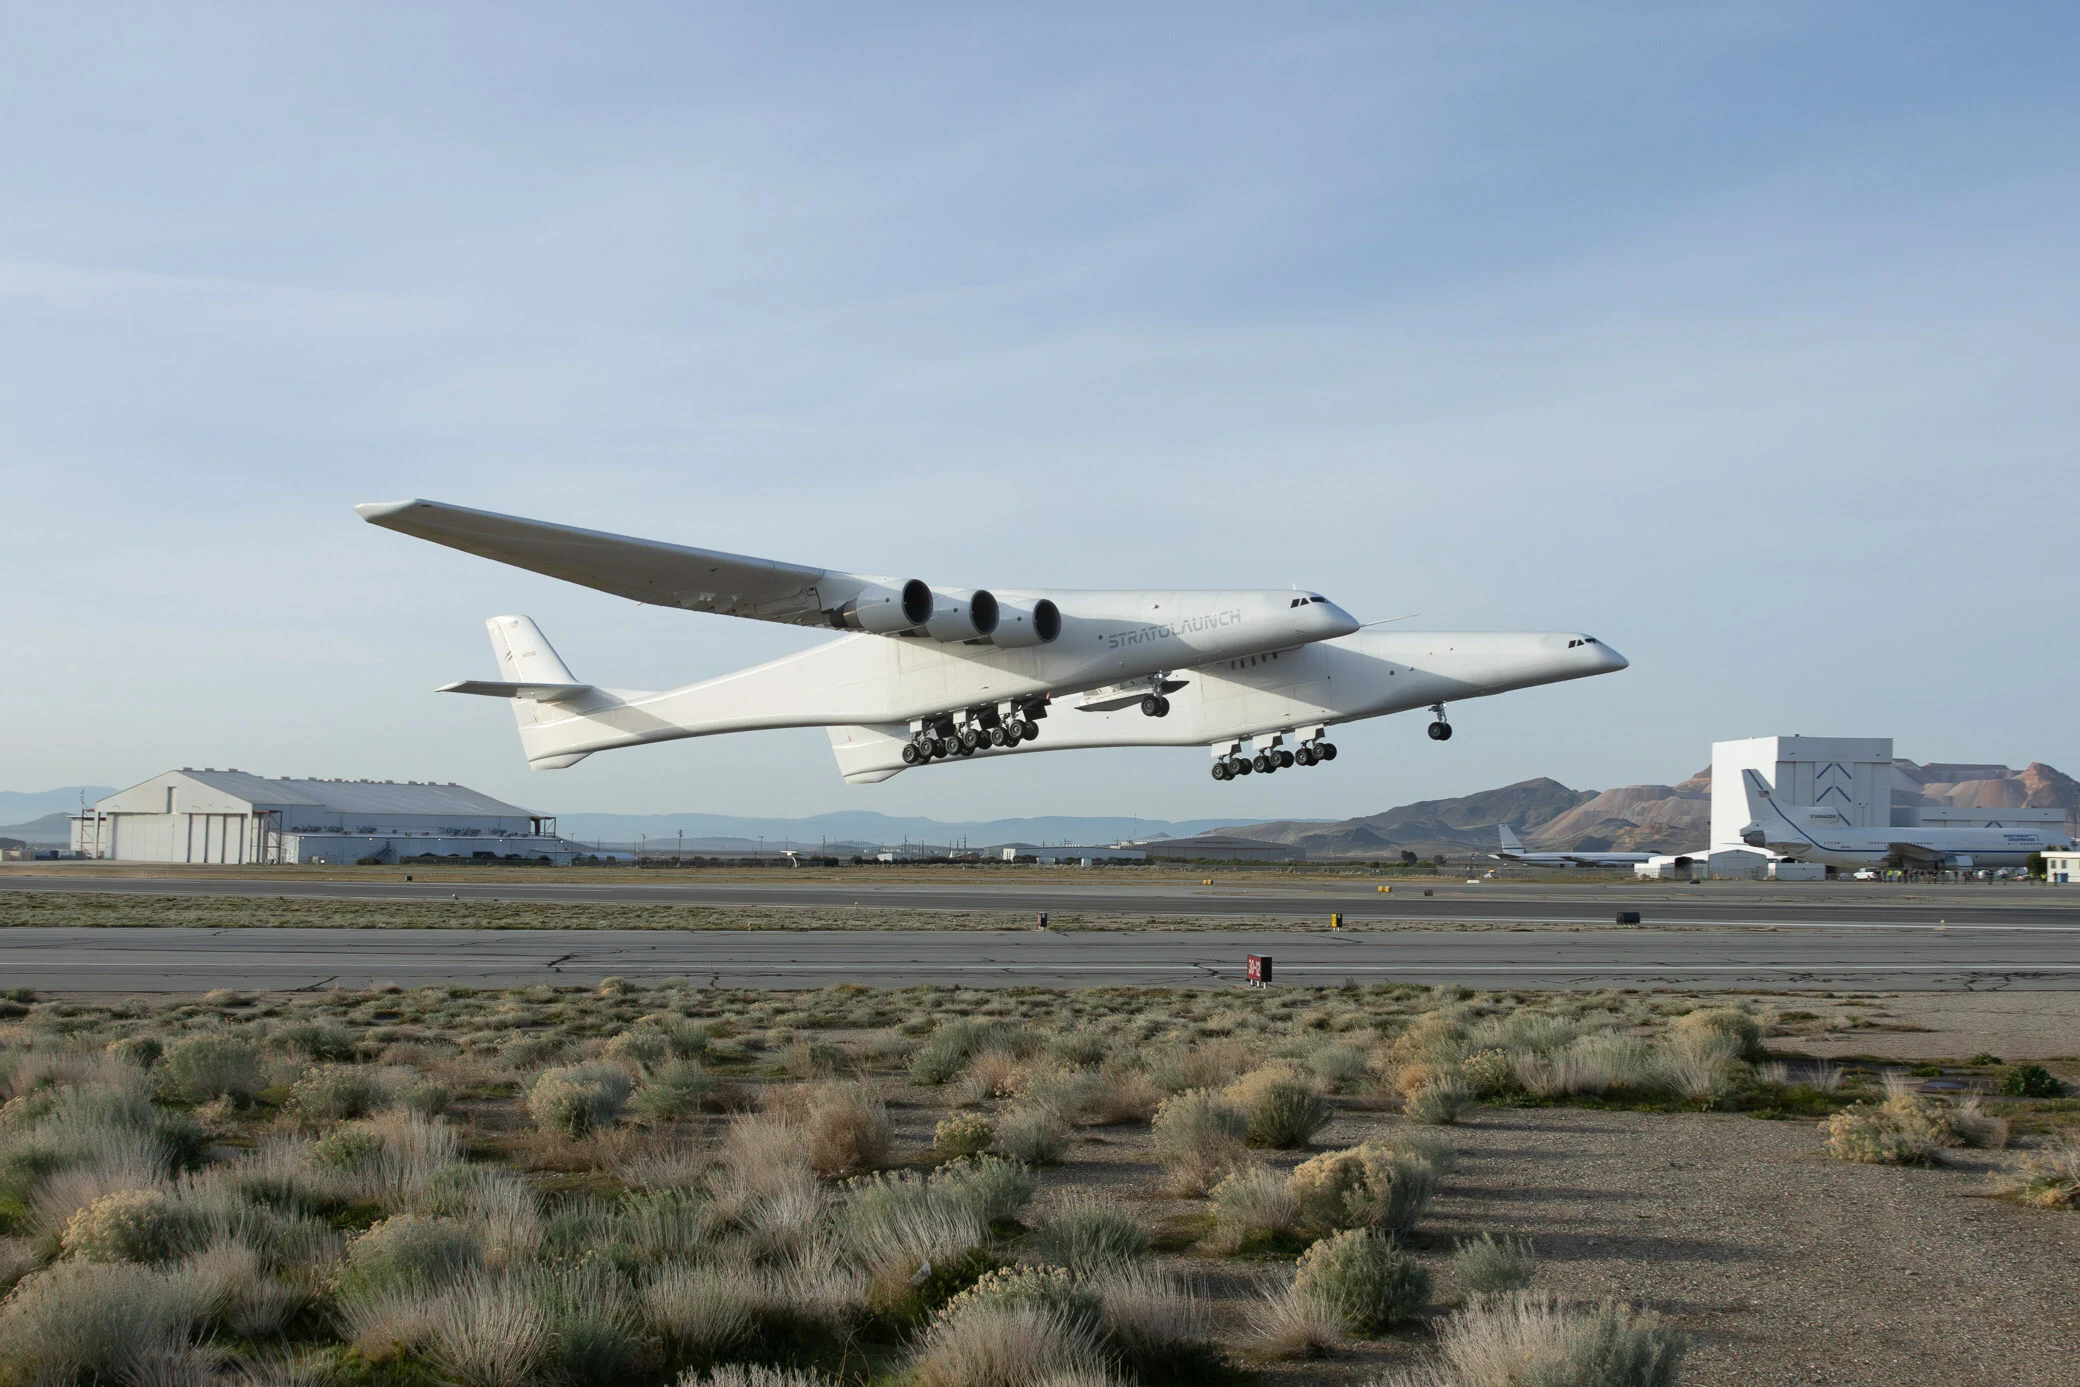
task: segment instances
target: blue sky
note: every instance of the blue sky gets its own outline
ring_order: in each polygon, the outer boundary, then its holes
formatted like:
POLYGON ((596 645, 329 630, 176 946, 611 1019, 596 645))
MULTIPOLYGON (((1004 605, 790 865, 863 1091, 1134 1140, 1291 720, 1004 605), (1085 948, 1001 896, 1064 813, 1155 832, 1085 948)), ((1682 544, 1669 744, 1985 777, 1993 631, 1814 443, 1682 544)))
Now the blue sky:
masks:
POLYGON ((2068 509, 2080 413, 2079 20, 2068 6, 1692 6, 970 7, 8 7, 0 40, 0 580, 10 600, 0 788, 133 782, 170 765, 467 782, 551 811, 645 811, 1334 816, 1546 774, 1582 787, 1674 778, 1703 766, 1711 739, 1776 732, 1889 735, 1913 758, 2080 764, 2068 699, 2080 662, 2057 623, 2077 573, 2068 509), (1323 770, 1217 786, 1201 752, 1064 753, 841 785, 820 731, 770 733, 603 754, 566 773, 527 772, 504 708, 429 691, 490 670, 483 616, 533 614, 582 678, 662 688, 788 652, 812 633, 640 608, 359 525, 349 506, 409 494, 846 569, 975 586, 1309 585, 1369 620, 1417 611, 1424 627, 1590 629, 1634 659, 1624 675, 1462 706, 1451 744, 1428 743, 1418 715, 1351 727, 1323 770))

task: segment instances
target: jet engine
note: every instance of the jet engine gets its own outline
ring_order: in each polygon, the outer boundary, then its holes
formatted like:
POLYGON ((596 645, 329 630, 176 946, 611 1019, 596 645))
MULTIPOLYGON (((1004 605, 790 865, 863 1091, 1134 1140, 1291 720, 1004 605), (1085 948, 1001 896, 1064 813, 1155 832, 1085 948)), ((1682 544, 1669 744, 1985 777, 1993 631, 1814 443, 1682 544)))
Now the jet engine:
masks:
POLYGON ((922 580, 912 579, 896 587, 879 584, 871 585, 829 613, 831 624, 839 628, 882 634, 893 634, 924 626, 935 614, 935 593, 922 580))
POLYGON ((1046 598, 1030 599, 1022 597, 1011 597, 998 600, 998 622, 992 637, 993 643, 1002 648, 1026 648, 1051 643, 1059 637, 1062 629, 1061 613, 1054 602, 1046 598))
POLYGON ((933 609, 923 625, 927 634, 943 643, 982 639, 991 636, 999 625, 999 604, 994 595, 986 590, 941 589, 933 592, 933 609))

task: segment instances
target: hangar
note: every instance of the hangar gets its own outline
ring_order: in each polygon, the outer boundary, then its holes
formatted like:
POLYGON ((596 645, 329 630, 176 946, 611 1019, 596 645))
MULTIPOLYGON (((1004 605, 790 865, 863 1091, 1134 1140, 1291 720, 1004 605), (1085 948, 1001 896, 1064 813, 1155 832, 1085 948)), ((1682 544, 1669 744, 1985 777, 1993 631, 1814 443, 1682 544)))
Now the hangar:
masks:
POLYGON ((385 861, 422 857, 543 860, 566 865, 581 849, 555 835, 555 820, 452 783, 275 778, 240 771, 186 768, 165 773, 106 797, 73 820, 72 846, 87 857, 121 861, 247 864, 350 863, 370 858, 385 861))

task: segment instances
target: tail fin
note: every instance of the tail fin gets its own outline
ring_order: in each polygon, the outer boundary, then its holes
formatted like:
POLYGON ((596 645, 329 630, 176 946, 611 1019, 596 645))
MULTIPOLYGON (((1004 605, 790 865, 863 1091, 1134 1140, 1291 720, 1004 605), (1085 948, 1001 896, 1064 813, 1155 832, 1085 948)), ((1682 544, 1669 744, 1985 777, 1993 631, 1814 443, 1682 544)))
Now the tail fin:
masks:
POLYGON ((1750 823, 1760 823, 1772 819, 1770 800, 1773 794, 1773 786, 1761 776, 1759 771, 1748 769, 1742 772, 1743 782, 1750 823))
POLYGON ((1512 830, 1507 824, 1501 824, 1499 828, 1501 847, 1504 852, 1523 852, 1523 845, 1512 830))
POLYGON ((486 624, 501 673, 509 680, 517 683, 574 685, 578 682, 530 617, 522 616, 497 616, 487 620, 486 624))

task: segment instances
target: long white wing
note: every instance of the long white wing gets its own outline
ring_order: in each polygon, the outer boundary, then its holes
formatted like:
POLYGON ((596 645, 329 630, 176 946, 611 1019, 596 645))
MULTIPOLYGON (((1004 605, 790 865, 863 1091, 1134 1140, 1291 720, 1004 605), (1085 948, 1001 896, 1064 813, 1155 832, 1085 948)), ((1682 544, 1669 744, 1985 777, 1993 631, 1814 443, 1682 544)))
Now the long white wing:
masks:
POLYGON ((369 523, 494 560, 640 602, 793 624, 826 625, 825 612, 858 594, 871 580, 832 571, 542 522, 419 499, 357 505, 354 510, 369 523))

